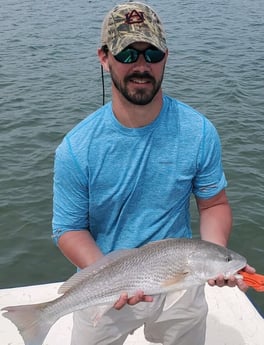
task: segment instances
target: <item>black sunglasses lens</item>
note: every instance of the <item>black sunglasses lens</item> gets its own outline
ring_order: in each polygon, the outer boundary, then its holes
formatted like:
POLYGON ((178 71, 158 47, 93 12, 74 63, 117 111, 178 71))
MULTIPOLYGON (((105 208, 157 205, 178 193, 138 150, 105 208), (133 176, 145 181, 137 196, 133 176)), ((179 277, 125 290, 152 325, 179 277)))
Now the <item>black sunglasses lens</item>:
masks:
POLYGON ((140 54, 143 54, 146 61, 146 62, 151 63, 157 63, 163 60, 165 53, 157 49, 153 49, 149 48, 144 51, 140 51, 132 48, 127 48, 122 51, 116 55, 114 56, 116 60, 122 63, 126 64, 133 63, 137 61, 140 54))
POLYGON ((116 60, 122 63, 127 64, 132 63, 137 61, 139 54, 139 52, 137 50, 129 48, 128 48, 126 49, 125 49, 116 55, 114 56, 116 60))
POLYGON ((163 60, 165 53, 157 49, 147 49, 144 54, 145 60, 150 63, 157 63, 163 60))

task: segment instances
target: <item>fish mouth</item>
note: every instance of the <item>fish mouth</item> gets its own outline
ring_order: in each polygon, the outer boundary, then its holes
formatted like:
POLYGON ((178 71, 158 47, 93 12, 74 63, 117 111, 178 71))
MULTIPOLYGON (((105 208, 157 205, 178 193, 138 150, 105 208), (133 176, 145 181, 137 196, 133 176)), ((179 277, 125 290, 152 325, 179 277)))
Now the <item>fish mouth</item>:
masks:
POLYGON ((224 274, 224 279, 228 279, 230 276, 234 276, 235 275, 247 265, 247 262, 243 262, 245 263, 239 263, 234 267, 232 267, 232 270, 230 270, 224 273, 223 276, 224 274))

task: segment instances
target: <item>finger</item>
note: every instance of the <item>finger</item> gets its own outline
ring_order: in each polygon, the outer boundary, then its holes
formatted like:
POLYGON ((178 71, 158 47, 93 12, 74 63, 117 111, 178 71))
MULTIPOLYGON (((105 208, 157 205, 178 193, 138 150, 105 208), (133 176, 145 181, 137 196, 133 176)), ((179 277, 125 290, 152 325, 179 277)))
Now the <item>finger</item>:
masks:
POLYGON ((225 279, 223 275, 221 275, 217 277, 215 281, 217 286, 220 287, 221 287, 225 286, 227 281, 225 279))
POLYGON ((253 267, 247 264, 245 268, 242 270, 248 273, 256 273, 256 269, 253 267))
POLYGON ((237 278, 236 283, 238 287, 241 291, 245 292, 247 291, 249 287, 248 286, 243 280, 244 279, 238 279, 237 278))
POLYGON ((123 295, 122 293, 118 300, 114 305, 114 308, 117 310, 121 310, 119 309, 123 308, 124 305, 127 304, 128 300, 128 296, 127 293, 123 293, 123 295))
POLYGON ((234 276, 230 276, 228 280, 226 280, 226 285, 230 287, 235 287, 237 284, 237 280, 234 276))
POLYGON ((128 297, 127 293, 123 293, 118 300, 114 305, 115 310, 119 310, 123 308, 125 304, 134 305, 140 302, 151 302, 153 301, 153 297, 152 296, 144 295, 144 293, 143 291, 139 291, 135 294, 136 295, 129 298, 128 297))
POLYGON ((137 292, 136 292, 135 296, 134 296, 130 298, 129 298, 127 303, 130 305, 134 305, 140 302, 151 302, 153 301, 153 297, 152 296, 144 295, 144 293, 143 291, 139 291, 137 292))
POLYGON ((144 297, 143 301, 146 302, 152 302, 153 300, 153 296, 144 295, 144 297))
POLYGON ((143 291, 137 291, 134 297, 133 295, 131 298, 129 298, 127 303, 130 305, 134 305, 144 300, 144 295, 143 291))
POLYGON ((208 279, 208 284, 211 286, 215 286, 216 285, 216 281, 214 279, 210 279, 209 281, 208 279))

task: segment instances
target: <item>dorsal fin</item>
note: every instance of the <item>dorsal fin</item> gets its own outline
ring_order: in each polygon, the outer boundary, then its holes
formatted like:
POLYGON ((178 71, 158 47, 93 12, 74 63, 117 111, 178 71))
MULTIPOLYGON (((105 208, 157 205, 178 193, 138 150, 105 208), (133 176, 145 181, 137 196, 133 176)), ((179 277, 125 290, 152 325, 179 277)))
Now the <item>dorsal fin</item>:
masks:
POLYGON ((112 252, 106 255, 97 261, 93 264, 79 271, 73 275, 59 287, 58 292, 59 294, 63 294, 72 288, 86 279, 90 276, 95 274, 100 270, 114 262, 122 258, 132 255, 138 249, 134 248, 136 249, 125 249, 112 252))

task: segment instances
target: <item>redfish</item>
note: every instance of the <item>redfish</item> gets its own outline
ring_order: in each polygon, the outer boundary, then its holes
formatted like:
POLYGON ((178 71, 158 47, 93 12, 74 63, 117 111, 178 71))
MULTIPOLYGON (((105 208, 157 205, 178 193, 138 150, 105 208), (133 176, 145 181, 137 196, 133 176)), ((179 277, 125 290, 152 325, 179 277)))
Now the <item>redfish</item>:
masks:
POLYGON ((187 289, 196 285, 204 285, 207 280, 216 278, 220 273, 226 278, 235 274, 246 266, 246 258, 228 249, 215 244, 200 240, 192 239, 166 239, 147 244, 139 248, 117 251, 106 256, 94 264, 75 274, 60 287, 58 292, 63 295, 54 300, 38 304, 5 307, 3 316, 12 321, 18 329, 26 345, 42 345, 51 326, 61 317, 74 311, 94 306, 100 306, 104 305, 110 309, 118 299, 122 293, 126 292, 131 297, 140 289, 147 295, 165 294, 170 291, 187 289))

